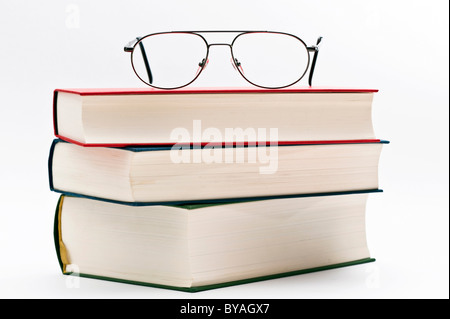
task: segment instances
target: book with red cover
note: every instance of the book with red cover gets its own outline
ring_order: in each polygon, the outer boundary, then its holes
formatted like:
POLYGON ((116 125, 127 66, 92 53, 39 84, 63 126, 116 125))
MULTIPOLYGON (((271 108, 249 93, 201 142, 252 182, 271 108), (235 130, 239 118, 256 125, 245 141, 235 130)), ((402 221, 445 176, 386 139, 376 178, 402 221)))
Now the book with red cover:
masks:
POLYGON ((265 143, 275 142, 279 144, 355 143, 381 142, 375 137, 372 121, 372 103, 376 89, 327 88, 311 87, 293 87, 282 89, 238 88, 197 88, 193 87, 174 90, 161 90, 149 88, 96 88, 58 89, 54 90, 53 115, 55 136, 65 141, 84 146, 108 146, 112 147, 186 144, 195 145, 227 145, 265 143))

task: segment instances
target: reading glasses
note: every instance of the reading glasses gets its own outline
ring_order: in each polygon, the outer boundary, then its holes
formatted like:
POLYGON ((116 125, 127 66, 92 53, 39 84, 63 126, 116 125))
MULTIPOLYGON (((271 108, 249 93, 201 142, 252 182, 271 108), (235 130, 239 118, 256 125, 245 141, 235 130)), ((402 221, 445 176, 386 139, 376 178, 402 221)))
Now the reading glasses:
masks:
POLYGON ((257 87, 273 89, 288 87, 300 81, 310 68, 308 83, 311 87, 317 58, 322 37, 318 38, 315 45, 307 46, 303 40, 296 36, 288 33, 269 31, 172 31, 166 32, 153 33, 142 37, 137 37, 131 41, 124 47, 124 52, 131 52, 131 61, 132 67, 138 78, 146 84, 159 89, 177 89, 188 85, 195 81, 208 64, 209 49, 213 46, 226 46, 230 48, 232 64, 245 80, 257 87), (230 43, 208 43, 203 34, 207 33, 237 33, 230 43), (312 61, 309 54, 312 53, 312 61))

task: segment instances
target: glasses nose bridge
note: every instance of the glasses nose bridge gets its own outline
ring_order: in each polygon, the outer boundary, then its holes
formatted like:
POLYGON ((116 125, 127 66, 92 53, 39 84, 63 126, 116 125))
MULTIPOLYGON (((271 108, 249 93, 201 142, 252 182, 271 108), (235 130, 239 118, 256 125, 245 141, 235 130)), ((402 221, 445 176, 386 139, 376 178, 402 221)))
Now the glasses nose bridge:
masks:
POLYGON ((224 46, 229 48, 230 50, 231 57, 233 57, 233 55, 232 44, 223 42, 219 42, 217 43, 209 43, 207 44, 208 56, 209 54, 210 48, 216 46, 224 46))
POLYGON ((232 45, 228 43, 224 43, 220 42, 221 43, 209 43, 208 45, 208 49, 213 46, 227 46, 231 49, 229 50, 232 50, 232 45))

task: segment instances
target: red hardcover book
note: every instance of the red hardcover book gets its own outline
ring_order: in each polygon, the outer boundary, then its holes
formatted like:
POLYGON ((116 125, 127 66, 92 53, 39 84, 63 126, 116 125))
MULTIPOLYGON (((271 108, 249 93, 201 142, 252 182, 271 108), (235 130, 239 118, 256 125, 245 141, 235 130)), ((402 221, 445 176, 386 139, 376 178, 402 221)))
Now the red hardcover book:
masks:
POLYGON ((315 87, 292 87, 283 89, 237 88, 197 88, 193 87, 174 90, 161 90, 149 88, 100 88, 56 89, 54 93, 54 132, 56 137, 83 146, 111 146, 118 147, 134 145, 165 145, 188 144, 192 145, 267 144, 298 144, 380 142, 375 137, 372 122, 372 102, 376 89, 323 88, 315 87))

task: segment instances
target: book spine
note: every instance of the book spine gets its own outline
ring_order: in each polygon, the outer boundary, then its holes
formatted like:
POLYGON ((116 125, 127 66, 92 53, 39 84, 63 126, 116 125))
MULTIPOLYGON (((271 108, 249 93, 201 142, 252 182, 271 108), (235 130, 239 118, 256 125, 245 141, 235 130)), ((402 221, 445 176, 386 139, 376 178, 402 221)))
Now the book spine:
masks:
POLYGON ((58 134, 57 116, 57 105, 58 91, 56 90, 54 90, 53 95, 53 123, 54 135, 57 136, 58 134))
POLYGON ((54 219, 54 231, 53 233, 55 249, 58 261, 62 272, 65 273, 65 268, 68 261, 66 250, 64 245, 62 241, 61 230, 61 223, 60 225, 61 219, 62 208, 64 197, 64 195, 61 195, 58 200, 56 207, 54 219))
POLYGON ((52 172, 53 162, 54 151, 56 144, 60 141, 56 139, 54 141, 53 139, 52 145, 51 143, 48 159, 48 173, 49 183, 49 187, 51 191, 55 191, 53 183, 53 176, 52 172))

